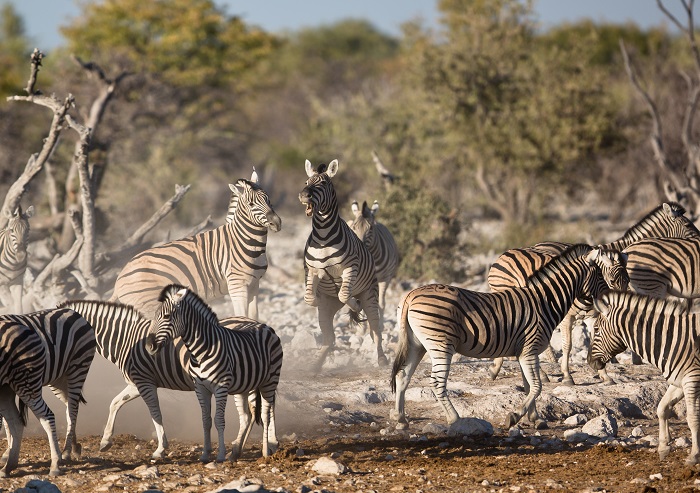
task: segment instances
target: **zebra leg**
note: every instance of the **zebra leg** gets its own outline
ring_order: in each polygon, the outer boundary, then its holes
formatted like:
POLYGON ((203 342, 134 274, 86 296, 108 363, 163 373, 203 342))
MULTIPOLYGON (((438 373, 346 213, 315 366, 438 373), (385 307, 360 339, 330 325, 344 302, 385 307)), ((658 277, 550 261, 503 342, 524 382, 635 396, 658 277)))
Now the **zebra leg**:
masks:
POLYGON ((237 437, 232 446, 232 450, 230 456, 230 461, 237 461, 241 454, 243 448, 251 430, 254 422, 251 415, 251 410, 255 413, 255 393, 248 394, 234 394, 234 401, 238 411, 239 417, 239 429, 237 437), (250 403, 250 397, 254 399, 250 403))
POLYGON ((380 323, 383 328, 384 325, 384 314, 386 303, 386 293, 388 286, 388 282, 383 281, 378 283, 378 299, 379 315, 380 323))
MULTIPOLYGON (((661 460, 665 459, 668 455, 671 449, 670 442, 669 420, 673 406, 682 399, 684 393, 683 388, 670 384, 666 392, 660 401, 657 407, 657 413, 659 424, 659 436, 658 453, 661 460)), ((690 423, 690 415, 688 412, 688 419, 690 423)))
POLYGON ((218 452, 216 460, 218 462, 223 462, 226 458, 226 447, 224 434, 225 428, 225 411, 228 395, 228 387, 220 385, 216 389, 214 394, 216 405, 216 411, 214 420, 218 435, 218 452))
POLYGON ((457 421, 460 417, 449 399, 446 388, 447 380, 449 375, 451 360, 454 354, 454 348, 448 345, 444 347, 443 351, 431 353, 430 355, 432 363, 430 382, 433 388, 434 395, 442 406, 445 412, 448 425, 450 425, 457 421))
POLYGON ((562 336, 562 355, 560 363, 561 369, 563 374, 562 383, 568 386, 574 386, 575 383, 570 373, 569 362, 572 344, 572 333, 574 318, 570 313, 567 313, 562 321, 559 325, 562 336))
POLYGON ((377 352, 378 364, 380 367, 384 366, 388 366, 389 362, 383 350, 382 343, 382 329, 379 306, 378 306, 376 298, 372 296, 373 290, 371 289, 364 292, 358 297, 362 308, 365 312, 370 329, 370 333, 375 343, 377 352))
POLYGON ((247 314, 248 318, 250 318, 254 320, 258 320, 258 306, 259 284, 259 278, 253 278, 248 286, 247 291, 248 292, 247 299, 248 299, 247 314))
POLYGON ((355 285, 358 273, 356 265, 343 269, 341 285, 338 294, 338 298, 343 304, 347 304, 352 311, 359 312, 361 308, 360 302, 355 298, 352 297, 352 290, 355 285))
POLYGON ((195 382, 195 391, 201 408, 203 429, 203 448, 200 460, 201 462, 205 463, 209 462, 210 454, 212 450, 211 439, 211 428, 212 424, 211 411, 211 399, 212 395, 211 391, 207 388, 197 379, 195 382))
POLYGON ((409 428, 409 423, 405 414, 405 393, 412 377, 418 365, 426 353, 426 350, 422 344, 408 328, 409 332, 407 335, 407 342, 408 348, 406 352, 406 356, 405 361, 402 367, 397 369, 395 379, 395 387, 396 393, 394 410, 390 414, 390 418, 397 421, 396 429, 400 430, 409 428))
POLYGON ((700 460, 700 394, 700 386, 697 381, 692 380, 698 376, 684 379, 683 383, 683 387, 685 398, 687 420, 691 433, 692 448, 686 460, 686 464, 691 465, 697 464, 700 460))
POLYGON ((35 415, 45 431, 49 442, 51 458, 51 464, 49 474, 51 476, 57 476, 61 474, 59 467, 60 462, 59 447, 55 423, 55 418, 53 413, 39 393, 37 395, 31 396, 20 396, 28 407, 35 415))
MULTIPOLYGON (((163 419, 159 403, 157 388, 152 382, 145 384, 140 384, 138 388, 132 390, 136 391, 132 398, 138 397, 140 393, 147 406, 153 422, 158 441, 158 448, 152 453, 152 458, 156 459, 160 459, 168 446, 168 442, 163 425, 163 419)), ((120 407, 131 399, 121 401, 120 407)))
POLYGON ((311 306, 318 306, 317 290, 318 286, 321 276, 322 271, 318 271, 317 269, 311 267, 307 267, 305 286, 305 292, 304 299, 305 303, 311 306))
POLYGON ((529 354, 527 355, 521 355, 518 360, 520 364, 523 377, 527 384, 527 395, 521 407, 519 412, 513 412, 509 414, 506 423, 506 427, 510 428, 519 422, 523 416, 527 415, 529 420, 534 424, 537 429, 542 429, 546 427, 546 422, 540 419, 536 409, 536 399, 541 392, 542 384, 540 377, 539 359, 537 354, 529 354))
POLYGON ((0 472, 0 478, 8 477, 12 470, 16 468, 19 462, 19 457, 20 447, 24 429, 25 427, 15 403, 15 394, 7 386, 3 386, 0 390, 0 413, 3 418, 3 425, 5 430, 8 447, 3 456, 5 463, 0 472))
POLYGON ((504 360, 503 356, 498 358, 494 358, 489 368, 489 372, 491 379, 491 380, 495 380, 497 377, 502 367, 504 360))
POLYGON ((272 392, 264 392, 262 396, 261 413, 263 429, 262 448, 262 454, 265 458, 271 455, 277 450, 278 445, 274 423, 274 415, 275 393, 273 388, 272 392))
POLYGON ((335 336, 333 323, 333 319, 337 311, 344 305, 336 298, 321 294, 319 297, 318 313, 319 325, 322 335, 322 344, 320 349, 319 356, 313 367, 314 371, 320 371, 325 360, 328 354, 332 351, 335 346, 335 336))
MULTIPOLYGON (((112 400, 107 421, 100 444, 100 452, 104 452, 110 449, 113 444, 112 439, 116 417, 118 412, 124 404, 136 398, 140 395, 137 387, 133 384, 128 384, 126 388, 123 390, 112 400)), ((147 402, 149 409, 151 409, 151 405, 147 402)))
POLYGON ((49 386, 52 392, 66 407, 66 420, 67 426, 65 443, 61 454, 63 460, 70 460, 72 456, 72 452, 74 448, 79 457, 82 448, 77 442, 75 430, 75 425, 77 418, 80 395, 79 391, 77 392, 78 398, 71 398, 71 394, 68 389, 67 378, 63 378, 49 386))

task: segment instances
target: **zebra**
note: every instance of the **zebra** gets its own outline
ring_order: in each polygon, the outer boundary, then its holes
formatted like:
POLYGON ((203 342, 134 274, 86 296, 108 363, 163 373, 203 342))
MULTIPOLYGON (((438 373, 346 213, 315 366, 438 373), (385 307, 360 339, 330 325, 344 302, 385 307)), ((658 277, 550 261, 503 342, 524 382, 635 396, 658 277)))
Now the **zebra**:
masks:
POLYGON ((539 354, 545 350, 554 329, 579 296, 596 296, 605 289, 619 287, 606 285, 604 272, 620 268, 621 263, 619 251, 595 249, 588 245, 578 244, 572 246, 531 276, 525 288, 516 287, 496 293, 477 292, 442 284, 430 284, 412 290, 404 298, 398 309, 399 344, 391 375, 391 389, 396 393, 395 408, 392 413, 400 430, 408 426, 404 410, 405 394, 411 377, 427 351, 432 361, 431 383, 436 397, 442 406, 450 426, 460 418, 448 397, 446 387, 452 356, 456 352, 469 357, 486 358, 516 356, 521 366, 525 387, 528 394, 520 409, 509 414, 505 424, 509 427, 515 425, 524 415, 540 429, 547 424, 540 420, 534 403, 542 388, 539 372, 539 354))
MULTIPOLYGON (((18 315, 1 315, 0 320, 25 325, 34 330, 39 336, 46 352, 46 364, 42 384, 48 386, 54 395, 66 405, 67 430, 65 443, 62 453, 62 459, 67 460, 74 456, 79 457, 81 453, 81 445, 77 442, 76 431, 77 417, 80 403, 86 403, 81 393, 96 350, 96 341, 93 327, 79 314, 69 308, 56 308, 18 315)), ((54 419, 52 414, 50 420, 54 419)))
POLYGON ((30 205, 24 213, 20 205, 10 214, 6 213, 8 220, 7 226, 0 231, 0 301, 13 313, 23 313, 22 299, 23 295, 23 282, 27 264, 27 248, 30 228, 29 219, 34 215, 34 208, 30 205))
POLYGON ((258 305, 259 283, 268 266, 266 250, 268 228, 277 233, 281 228, 281 220, 271 206, 268 195, 257 183, 257 174, 254 170, 251 180, 239 179, 235 185, 228 184, 232 194, 225 224, 214 229, 147 249, 130 260, 118 275, 111 301, 129 304, 148 317, 152 317, 158 306, 158 296, 165 284, 178 283, 189 286, 206 299, 214 299, 229 293, 232 302, 234 314, 258 319, 258 305))
POLYGON ((327 355, 335 345, 333 318, 340 308, 347 303, 356 321, 359 310, 364 310, 376 347, 379 366, 387 365, 388 361, 382 349, 382 327, 379 313, 377 276, 372 255, 366 246, 340 217, 337 198, 331 178, 338 172, 339 160, 335 159, 328 164, 320 164, 315 171, 309 159, 304 163, 308 178, 305 187, 299 194, 299 200, 306 208, 306 215, 312 218, 312 229, 304 249, 305 291, 304 299, 307 304, 318 308, 319 325, 322 333, 322 347, 314 368, 320 369, 327 355))
POLYGON ((359 207, 357 201, 353 201, 351 208, 355 218, 347 223, 353 231, 365 244, 372 255, 375 265, 378 287, 378 298, 380 322, 383 326, 385 305, 386 301, 385 297, 388 286, 395 276, 400 262, 400 257, 397 245, 392 235, 386 226, 376 220, 376 214, 379 209, 379 203, 375 200, 371 208, 368 207, 367 202, 363 202, 362 208, 359 207))
MULTIPOLYGON (((69 308, 81 314, 94 328, 97 344, 97 350, 100 355, 117 366, 124 377, 127 386, 112 400, 100 447, 101 452, 109 450, 113 444, 112 439, 117 414, 123 405, 141 396, 147 406, 155 428, 158 446, 151 456, 155 459, 160 459, 168 445, 158 398, 157 389, 162 388, 181 391, 195 391, 195 386, 190 372, 190 355, 182 341, 178 340, 164 345, 155 357, 148 353, 145 346, 145 341, 151 322, 130 305, 109 302, 80 300, 73 300, 60 303, 59 308, 69 308)), ((247 329, 260 324, 244 317, 230 317, 220 321, 221 325, 230 329, 247 329)), ((241 429, 247 426, 246 436, 252 426, 252 421, 241 419, 241 429)))
POLYGON ((690 311, 690 303, 686 300, 667 300, 632 293, 608 292, 594 301, 594 307, 599 313, 588 357, 589 364, 595 369, 603 368, 616 355, 628 348, 659 369, 670 386, 656 408, 659 422, 658 454, 663 461, 670 452, 670 437, 668 421, 673 406, 685 396, 687 422, 691 433, 692 447, 686 463, 693 464, 700 462, 700 364, 696 342, 700 336, 700 314, 690 311))
MULTIPOLYGON (((204 443, 201 461, 206 463, 212 450, 211 439, 211 398, 213 393, 216 400, 215 426, 218 432, 218 447, 217 462, 224 462, 226 453, 224 437, 226 400, 229 394, 245 395, 254 394, 262 421, 263 430, 262 451, 263 456, 269 456, 277 449, 278 443, 276 435, 274 412, 276 390, 279 380, 283 358, 281 341, 272 328, 262 323, 254 323, 242 330, 230 330, 221 326, 215 313, 193 290, 173 283, 164 288, 159 299, 161 304, 154 318, 146 340, 146 348, 152 354, 156 354, 170 341, 180 336, 191 355, 190 371, 195 383, 195 390, 202 412, 204 443)), ((241 426, 231 454, 231 460, 237 460, 247 437, 249 426, 243 423, 244 416, 249 421, 249 411, 244 399, 238 399, 236 403, 241 417, 241 426)))
MULTIPOLYGON (((628 257, 626 269, 630 277, 630 285, 633 289, 637 282, 633 280, 636 262, 635 258, 630 260, 630 249, 643 239, 652 237, 689 238, 700 234, 690 219, 685 216, 685 210, 679 203, 667 202, 659 205, 628 229, 619 239, 599 246, 603 248, 621 251, 628 257)), ((511 249, 503 253, 492 265, 488 274, 488 283, 492 291, 497 291, 515 286, 523 286, 527 277, 552 258, 565 250, 571 244, 559 242, 542 242, 531 247, 511 249)), ((573 320, 581 315, 582 307, 575 307, 562 324, 562 351, 561 368, 563 375, 562 383, 569 385, 575 385, 569 369, 569 358, 571 350, 571 335, 573 320)), ((495 379, 502 365, 502 359, 496 359, 489 370, 492 379, 495 379)), ((613 384, 614 382, 603 369, 599 374, 605 384, 613 384)), ((589 309, 590 303, 584 303, 585 307, 589 309)))

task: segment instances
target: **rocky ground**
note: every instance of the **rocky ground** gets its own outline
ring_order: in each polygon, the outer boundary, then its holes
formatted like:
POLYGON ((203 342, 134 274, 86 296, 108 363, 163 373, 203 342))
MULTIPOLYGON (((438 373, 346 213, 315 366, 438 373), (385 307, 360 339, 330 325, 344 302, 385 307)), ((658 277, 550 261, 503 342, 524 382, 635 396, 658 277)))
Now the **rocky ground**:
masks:
MULTIPOLYGON (((273 257, 274 264, 262 287, 260 318, 274 327, 284 342, 285 359, 276 412, 280 450, 269 458, 260 457, 260 428, 256 426, 239 462, 201 464, 201 418, 194 394, 162 391, 160 395, 170 446, 166 458, 154 462, 150 456, 155 447, 153 429, 144 404, 140 400, 126 406, 117 419, 114 447, 103 453, 98 448, 110 401, 124 386, 118 371, 97 358, 86 383, 85 395, 89 403, 81 408, 78 430, 83 447, 82 458, 64 464, 62 477, 49 478, 49 446, 38 423, 32 418, 22 444, 19 467, 10 478, 0 480, 1 491, 14 491, 29 484, 33 491, 48 491, 49 481, 61 491, 116 491, 211 492, 225 490, 364 492, 473 491, 496 492, 559 491, 611 491, 622 492, 700 490, 700 467, 684 465, 690 442, 682 403, 676 407, 677 416, 672 420, 673 449, 667 460, 660 461, 656 451, 658 429, 654 408, 667 386, 657 371, 648 365, 633 366, 625 355, 609 371, 618 384, 604 387, 585 364, 585 332, 578 332, 572 368, 577 387, 560 385, 561 375, 557 363, 542 364, 550 377, 536 406, 549 426, 538 431, 526 421, 511 429, 502 428, 503 418, 524 399, 520 374, 515 362, 507 361, 497 381, 488 378, 488 361, 455 358, 448 384, 450 397, 461 415, 492 424, 492 431, 485 436, 465 436, 446 427, 442 410, 434 400, 428 380, 430 360, 424 359, 407 392, 407 410, 411 424, 409 430, 397 431, 389 416, 394 403, 389 385, 390 369, 377 367, 371 340, 339 316, 337 333, 338 351, 319 374, 310 373, 307 366, 315 351, 319 334, 314 310, 304 305, 301 290, 300 255, 307 232, 304 225, 286 225, 282 233, 270 237, 270 252, 285 252, 273 257)), ((386 352, 392 361, 397 340, 394 309, 402 293, 414 285, 397 283, 389 293, 385 341, 386 352)), ((238 429, 235 406, 228 405, 226 439, 232 441, 238 429)), ((61 429, 64 408, 55 401, 50 401, 61 429)), ((229 314, 226 302, 212 304, 221 317, 229 314)), ((474 278, 474 288, 483 288, 483 278, 474 278)))

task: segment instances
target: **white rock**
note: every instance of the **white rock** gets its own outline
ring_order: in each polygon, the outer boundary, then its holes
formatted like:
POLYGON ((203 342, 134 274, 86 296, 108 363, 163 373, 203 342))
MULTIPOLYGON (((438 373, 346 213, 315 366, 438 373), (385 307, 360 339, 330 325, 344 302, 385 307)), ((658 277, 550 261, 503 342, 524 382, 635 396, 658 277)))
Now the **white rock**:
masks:
POLYGON ((494 431, 493 427, 490 422, 477 418, 473 418, 460 418, 450 426, 447 432, 448 436, 455 437, 455 436, 472 437, 488 437, 493 435, 494 431))
POLYGON ((613 437, 617 436, 618 427, 617 426, 617 422, 614 416, 608 414, 604 414, 595 418, 594 418, 587 422, 582 428, 583 432, 595 437, 602 438, 613 437))
POLYGON ((343 464, 328 457, 321 457, 316 461, 312 467, 312 470, 321 474, 342 474, 347 472, 347 467, 343 464))
POLYGON ((583 414, 579 413, 571 416, 567 418, 564 422, 565 425, 578 427, 584 424, 588 421, 587 417, 583 414))
POLYGON ((564 431, 564 439, 568 442, 574 443, 575 442, 583 442, 587 440, 590 436, 586 433, 582 432, 581 429, 570 429, 564 431))
POLYGON ((684 448, 690 447, 692 443, 690 439, 687 437, 678 437, 674 442, 677 447, 684 448))
POLYGON ((445 434, 448 430, 447 426, 435 423, 427 423, 423 428, 421 432, 428 434, 445 434))
POLYGON ((638 426, 634 428, 631 433, 631 436, 636 438, 640 438, 644 436, 644 432, 642 428, 643 427, 638 426))

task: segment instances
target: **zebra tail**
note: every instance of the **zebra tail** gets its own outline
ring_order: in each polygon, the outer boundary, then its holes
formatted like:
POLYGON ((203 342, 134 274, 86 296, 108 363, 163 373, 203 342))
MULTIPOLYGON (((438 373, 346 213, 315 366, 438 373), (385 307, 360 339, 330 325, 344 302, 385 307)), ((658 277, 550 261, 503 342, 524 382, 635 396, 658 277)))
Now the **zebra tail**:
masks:
POLYGON ((20 398, 19 403, 19 410, 20 420, 22 424, 23 427, 26 427, 27 423, 28 415, 28 407, 20 398))
POLYGON ((84 397, 82 393, 80 393, 80 395, 79 399, 80 403, 85 404, 87 404, 87 402, 84 397))
POLYGON ((260 390, 256 388, 255 395, 255 406, 254 415, 255 423, 262 426, 262 422, 261 405, 262 398, 260 390))
POLYGON ((408 330, 409 326, 407 317, 408 313, 408 304, 407 300, 408 296, 405 296, 402 303, 399 306, 397 310, 397 320, 399 336, 398 346, 395 359, 393 365, 390 384, 392 393, 396 393, 396 376, 406 364, 409 346, 408 335, 408 330))

